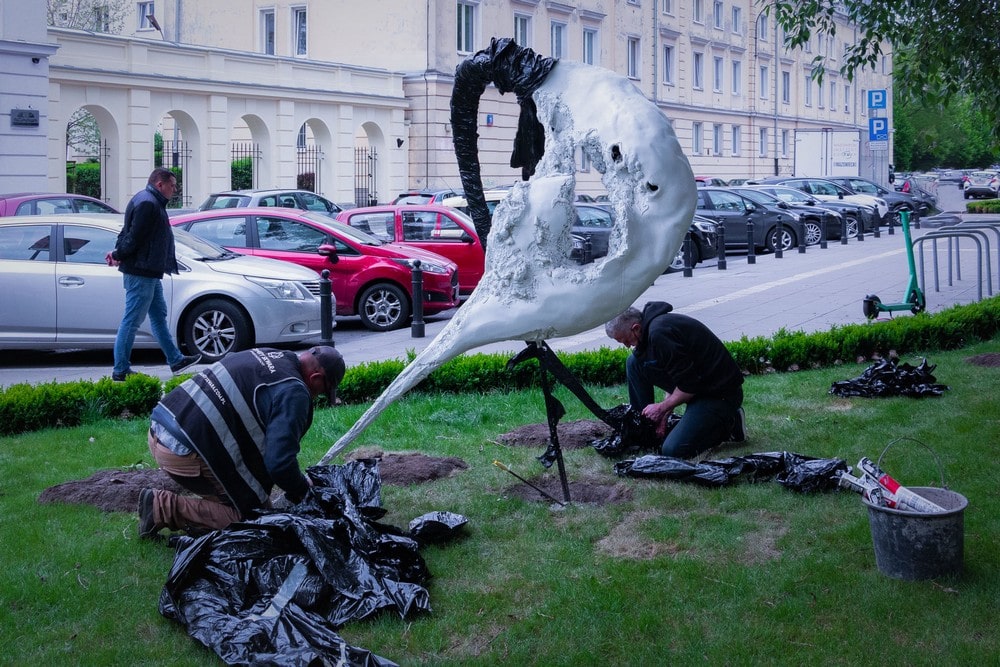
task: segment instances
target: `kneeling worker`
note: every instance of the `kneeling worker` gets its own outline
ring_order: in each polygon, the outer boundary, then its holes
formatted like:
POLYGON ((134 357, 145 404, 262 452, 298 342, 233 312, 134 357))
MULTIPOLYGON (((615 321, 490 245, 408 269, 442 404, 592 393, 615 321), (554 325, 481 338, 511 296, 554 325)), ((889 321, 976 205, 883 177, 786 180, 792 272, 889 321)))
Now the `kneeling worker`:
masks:
POLYGON ((660 452, 665 456, 691 458, 726 441, 742 442, 746 439, 743 408, 743 375, 729 351, 716 335, 702 323, 688 316, 672 312, 672 306, 664 302, 648 302, 642 311, 632 306, 605 325, 607 336, 634 350, 625 363, 630 405, 656 424, 658 435, 665 436, 660 452), (666 434, 667 417, 681 404, 686 405, 682 419, 666 434), (663 401, 654 403, 654 387, 659 387, 667 393, 663 401))
POLYGON ((221 529, 233 522, 248 518, 254 509, 268 506, 272 486, 278 485, 292 502, 298 502, 307 493, 310 483, 298 466, 300 442, 312 423, 314 397, 326 394, 332 406, 346 367, 340 352, 329 346, 317 346, 303 352, 258 348, 232 353, 192 377, 167 394, 152 411, 148 445, 155 461, 171 478, 198 497, 145 488, 141 493, 138 508, 140 537, 155 537, 160 530, 221 529))

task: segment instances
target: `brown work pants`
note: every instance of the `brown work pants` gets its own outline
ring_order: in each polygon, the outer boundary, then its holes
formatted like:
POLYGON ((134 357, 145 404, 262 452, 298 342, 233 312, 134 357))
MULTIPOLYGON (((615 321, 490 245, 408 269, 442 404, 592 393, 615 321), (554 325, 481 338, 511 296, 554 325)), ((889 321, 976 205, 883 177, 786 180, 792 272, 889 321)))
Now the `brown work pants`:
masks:
POLYGON ((173 530, 186 530, 190 528, 209 529, 222 529, 241 519, 239 512, 232 504, 224 488, 203 460, 195 453, 182 456, 176 454, 163 445, 150 431, 148 441, 150 451, 157 464, 176 482, 198 496, 182 495, 161 489, 154 490, 153 517, 155 525, 173 530))

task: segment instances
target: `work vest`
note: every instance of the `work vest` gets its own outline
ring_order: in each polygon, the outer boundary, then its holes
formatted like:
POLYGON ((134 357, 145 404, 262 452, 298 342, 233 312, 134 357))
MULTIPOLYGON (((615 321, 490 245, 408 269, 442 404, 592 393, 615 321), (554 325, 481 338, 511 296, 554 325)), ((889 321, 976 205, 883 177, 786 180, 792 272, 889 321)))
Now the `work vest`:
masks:
MULTIPOLYGON (((225 489, 237 509, 244 517, 267 501, 274 484, 264 464, 265 428, 258 413, 255 397, 260 388, 286 382, 300 383, 302 391, 309 392, 302 379, 298 361, 295 352, 264 348, 257 348, 229 355, 181 384, 162 399, 160 405, 174 416, 178 440, 192 448, 207 464, 225 489)), ((311 406, 306 428, 312 423, 311 406)))

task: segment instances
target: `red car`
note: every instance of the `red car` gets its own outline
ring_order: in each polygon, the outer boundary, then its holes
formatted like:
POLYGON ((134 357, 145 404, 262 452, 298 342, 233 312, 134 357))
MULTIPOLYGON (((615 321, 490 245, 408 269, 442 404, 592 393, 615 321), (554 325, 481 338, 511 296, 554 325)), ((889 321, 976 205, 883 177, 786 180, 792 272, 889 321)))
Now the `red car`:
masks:
POLYGON ((363 324, 372 331, 386 331, 401 328, 406 325, 412 313, 412 261, 420 259, 423 271, 424 313, 430 315, 459 306, 457 266, 446 258, 421 249, 387 242, 315 212, 265 207, 255 208, 221 209, 184 214, 170 219, 173 224, 235 252, 289 261, 319 272, 328 268, 336 301, 337 316, 359 315, 363 324))
POLYGON ((473 291, 483 275, 485 255, 483 246, 475 230, 473 221, 464 213, 451 207, 432 204, 400 204, 349 209, 337 214, 337 220, 368 233, 384 241, 424 249, 448 258, 458 266, 458 278, 461 294, 468 295, 473 291))
POLYGON ((117 210, 100 200, 84 195, 64 193, 60 194, 42 193, 15 193, 0 195, 0 216, 61 214, 66 213, 100 213, 121 214, 117 210))

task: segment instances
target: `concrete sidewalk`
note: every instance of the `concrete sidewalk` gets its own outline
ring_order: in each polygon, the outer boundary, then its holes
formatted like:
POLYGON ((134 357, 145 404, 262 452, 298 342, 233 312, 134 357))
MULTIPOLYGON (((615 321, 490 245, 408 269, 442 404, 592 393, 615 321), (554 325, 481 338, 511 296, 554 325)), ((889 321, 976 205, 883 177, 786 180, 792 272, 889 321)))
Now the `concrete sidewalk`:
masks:
MULTIPOLYGON (((671 302, 677 312, 688 314, 704 322, 724 341, 738 340, 742 337, 769 336, 780 330, 824 331, 836 326, 866 322, 861 305, 866 294, 877 294, 885 304, 904 301, 909 273, 902 232, 897 228, 892 236, 883 230, 879 239, 867 235, 864 241, 830 242, 825 250, 813 245, 803 254, 794 249, 777 258, 772 254, 758 255, 753 265, 744 254, 727 257, 725 270, 719 270, 714 260, 695 269, 691 278, 679 273, 660 276, 635 304, 640 307, 650 300, 671 302)), ((424 338, 412 338, 410 328, 380 333, 365 331, 355 317, 340 321, 332 335, 349 366, 376 360, 405 359, 409 351, 419 352, 432 342, 454 311, 427 319, 424 338)), ((90 353, 82 362, 60 363, 58 353, 41 362, 8 360, 0 371, 0 387, 21 382, 33 383, 105 378, 110 372, 111 351, 90 353)), ((927 310, 931 312, 977 300, 980 283, 976 275, 977 250, 971 241, 961 244, 962 280, 953 278, 949 287, 944 246, 940 244, 938 277, 942 291, 934 291, 931 245, 924 243, 927 310)), ((573 352, 616 346, 599 327, 573 336, 546 341, 555 351, 573 352)), ((171 375, 158 351, 138 353, 134 370, 167 379, 171 375)), ((525 347, 522 341, 509 341, 478 348, 469 352, 516 354, 525 347)), ((932 226, 913 230, 914 239, 934 230, 932 226)), ((998 261, 993 261, 991 285, 997 285, 998 261)), ((893 316, 911 317, 906 310, 893 316)), ((983 282, 983 298, 990 296, 983 282)))

